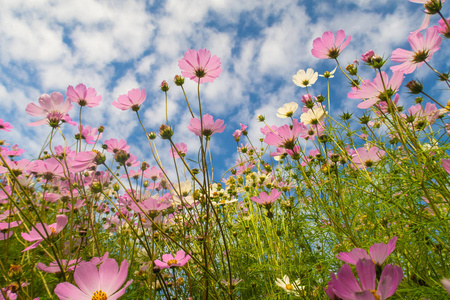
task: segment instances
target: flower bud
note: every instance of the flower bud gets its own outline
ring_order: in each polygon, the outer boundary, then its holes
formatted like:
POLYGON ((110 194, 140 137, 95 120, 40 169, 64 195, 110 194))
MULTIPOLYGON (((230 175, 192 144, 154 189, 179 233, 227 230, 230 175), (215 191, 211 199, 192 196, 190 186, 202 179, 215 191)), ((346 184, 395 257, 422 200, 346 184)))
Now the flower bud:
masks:
POLYGON ((426 13, 432 15, 439 13, 442 8, 442 1, 440 0, 430 0, 424 4, 425 10, 426 8, 426 13))
POLYGON ((357 75, 357 67, 353 64, 349 64, 346 68, 346 69, 350 75, 355 76, 353 75, 357 75))
POLYGON ((423 90, 423 86, 421 82, 414 80, 410 80, 406 85, 406 86, 409 90, 411 94, 418 94, 422 92, 423 90))
POLYGON ((174 79, 174 83, 178 86, 182 86, 184 83, 185 78, 179 75, 175 75, 174 79))
POLYGON ((98 129, 99 134, 100 133, 104 132, 105 127, 103 126, 99 126, 98 129))
POLYGON ((150 132, 148 133, 148 137, 151 141, 152 140, 156 139, 157 136, 156 135, 154 132, 150 132))
POLYGON ((160 126, 159 133, 162 139, 170 139, 173 135, 174 134, 173 130, 170 126, 163 124, 160 126))
POLYGON ((166 92, 170 89, 169 88, 168 83, 164 80, 163 80, 160 86, 161 90, 161 91, 166 92))
POLYGON ((265 121, 265 117, 259 114, 258 114, 257 118, 259 122, 264 122, 265 121))
POLYGON ((116 161, 122 164, 126 164, 124 163, 129 159, 130 155, 129 153, 128 153, 124 150, 118 150, 115 155, 114 157, 116 161))

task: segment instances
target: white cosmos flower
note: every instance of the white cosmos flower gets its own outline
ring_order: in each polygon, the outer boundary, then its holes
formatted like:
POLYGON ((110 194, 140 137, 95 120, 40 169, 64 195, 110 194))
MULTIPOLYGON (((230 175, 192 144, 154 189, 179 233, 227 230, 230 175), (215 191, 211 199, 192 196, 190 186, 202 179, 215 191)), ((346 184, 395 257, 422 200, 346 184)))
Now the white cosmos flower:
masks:
POLYGON ((281 107, 277 110, 277 117, 283 118, 287 118, 292 116, 297 109, 298 108, 298 104, 294 102, 289 102, 291 103, 286 103, 281 107))
POLYGON ((297 86, 304 87, 310 86, 316 82, 318 78, 318 72, 314 72, 314 70, 310 68, 308 68, 306 72, 302 69, 298 71, 296 75, 293 75, 292 81, 293 79, 293 81, 297 86))
POLYGON ((337 68, 337 65, 331 72, 329 71, 325 71, 323 75, 322 74, 318 76, 321 76, 319 77, 330 78, 334 78, 334 74, 337 68))
POLYGON ((297 280, 291 283, 289 278, 286 274, 285 276, 284 274, 283 279, 277 278, 275 282, 277 286, 278 286, 284 290, 289 294, 293 294, 297 296, 301 296, 300 295, 297 291, 300 291, 304 289, 305 288, 304 286, 300 286, 300 279, 297 280))
POLYGON ((315 125, 313 124, 318 124, 325 118, 326 114, 325 110, 321 104, 316 104, 310 109, 304 113, 300 116, 300 121, 304 123, 302 124, 308 125, 310 124, 315 125))

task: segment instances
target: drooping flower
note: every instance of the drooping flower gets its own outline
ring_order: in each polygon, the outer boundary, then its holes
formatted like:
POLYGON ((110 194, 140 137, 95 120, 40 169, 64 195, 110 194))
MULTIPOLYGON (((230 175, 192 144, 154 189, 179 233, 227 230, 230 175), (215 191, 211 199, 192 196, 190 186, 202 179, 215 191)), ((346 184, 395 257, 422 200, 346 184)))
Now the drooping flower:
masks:
POLYGON ((57 296, 62 300, 70 300, 74 299, 81 300, 96 300, 117 299, 123 295, 127 287, 134 281, 132 279, 125 283, 128 271, 128 263, 125 259, 121 264, 119 269, 117 262, 113 259, 109 258, 102 263, 98 269, 94 262, 88 262, 80 264, 75 270, 74 275, 74 279, 78 287, 68 282, 64 282, 57 285, 54 291, 57 296))
MULTIPOLYGON (((433 28, 439 33, 443 36, 447 38, 450 38, 450 29, 447 25, 445 21, 442 19, 441 18, 438 22, 439 26, 434 26, 433 28)), ((447 18, 446 20, 450 25, 450 18, 447 18)))
POLYGON ((389 255, 394 251, 398 237, 394 236, 387 244, 381 243, 376 243, 371 246, 369 250, 371 256, 363 249, 359 248, 355 248, 349 252, 342 252, 335 257, 347 263, 354 265, 361 259, 370 259, 376 263, 377 265, 381 266, 389 255))
POLYGON ((201 124, 200 120, 196 118, 192 118, 190 122, 190 126, 187 126, 188 130, 192 132, 198 136, 204 135, 207 139, 215 133, 220 133, 224 131, 226 126, 225 124, 224 126, 224 121, 219 119, 215 121, 214 120, 212 116, 208 114, 204 114, 203 119, 202 118, 203 124, 201 124), (203 125, 203 128, 200 126, 203 125))
POLYGON ((144 88, 143 87, 142 91, 139 89, 133 89, 129 91, 126 95, 120 95, 117 99, 117 101, 112 102, 113 106, 114 106, 124 111, 130 109, 134 111, 138 111, 140 109, 140 105, 146 100, 146 92, 144 88))
POLYGON ((14 128, 10 123, 6 122, 5 123, 3 119, 0 119, 0 130, 4 130, 8 132, 9 132, 14 128))
POLYGON ((347 97, 353 99, 367 99, 361 103, 356 107, 363 109, 369 108, 375 104, 379 101, 387 101, 392 96, 399 91, 399 89, 405 76, 402 71, 398 71, 394 72, 390 80, 389 79, 387 74, 383 71, 377 74, 373 81, 365 80, 363 84, 361 84, 359 88, 354 88, 352 92, 348 93, 347 97))
POLYGON ((211 57, 210 51, 203 49, 198 50, 190 49, 184 53, 184 57, 178 61, 178 65, 182 71, 182 75, 189 78, 194 81, 198 83, 199 78, 201 83, 212 82, 220 75, 222 71, 220 59, 215 55, 211 57))
POLYGON ((26 108, 27 113, 33 116, 45 117, 39 121, 30 123, 29 122, 28 126, 37 126, 45 124, 49 124, 50 126, 55 128, 59 126, 61 121, 64 121, 74 125, 69 116, 68 117, 68 112, 72 109, 72 105, 70 101, 64 101, 63 95, 58 92, 54 92, 49 95, 45 94, 41 95, 39 99, 39 106, 33 103, 28 104, 26 108))
POLYGON ((336 59, 340 54, 343 49, 348 45, 351 40, 351 35, 344 41, 345 37, 345 32, 342 30, 338 30, 336 36, 336 40, 334 35, 331 31, 327 31, 323 33, 322 38, 316 38, 313 42, 313 48, 311 52, 316 58, 325 59, 336 59))
POLYGON ((98 95, 97 94, 96 90, 93 88, 86 88, 85 84, 80 83, 74 88, 72 85, 68 86, 66 94, 69 101, 78 103, 81 106, 95 107, 95 106, 99 105, 100 101, 102 100, 102 96, 98 95))
POLYGON ((281 107, 277 110, 277 117, 282 118, 288 118, 293 116, 298 107, 298 104, 295 102, 288 102, 290 103, 286 103, 281 107))
POLYGON ((345 264, 343 265, 337 275, 337 279, 333 272, 331 276, 332 281, 332 285, 331 285, 334 295, 342 299, 353 300, 378 300, 385 300, 393 295, 402 279, 403 275, 402 269, 400 267, 389 264, 384 267, 377 287, 376 282, 376 265, 369 259, 360 259, 356 265, 356 270, 359 278, 359 282, 355 277, 349 265, 345 264))
POLYGON ((33 244, 22 251, 23 252, 36 248, 45 238, 49 238, 58 234, 66 225, 68 221, 68 217, 65 215, 56 215, 56 223, 48 225, 40 223, 36 224, 30 231, 29 233, 21 233, 22 238, 30 242, 34 242, 33 244))
POLYGON ((184 251, 180 250, 177 252, 175 257, 174 258, 172 254, 164 254, 162 257, 163 261, 159 260, 154 260, 154 264, 160 268, 163 269, 174 267, 181 267, 185 265, 191 258, 190 255, 186 255, 184 251))
POLYGON ((300 87, 306 87, 310 86, 316 82, 318 78, 318 72, 314 72, 313 68, 308 68, 306 72, 304 71, 306 70, 301 69, 296 73, 298 74, 293 75, 292 79, 294 83, 295 84, 300 87))
POLYGON ((430 21, 431 15, 438 13, 440 11, 445 0, 408 0, 411 2, 423 4, 425 9, 424 11, 425 15, 424 19, 421 25, 418 29, 414 31, 414 33, 418 32, 428 27, 430 21))
POLYGON ((298 291, 304 290, 305 287, 300 285, 301 283, 299 278, 295 281, 291 283, 289 277, 285 274, 282 279, 278 278, 277 278, 275 282, 277 286, 278 286, 288 293, 288 294, 292 294, 296 296, 300 296, 300 294, 298 291))
POLYGON ((410 44, 413 51, 406 50, 398 48, 392 52, 391 60, 395 62, 400 62, 400 65, 392 66, 391 69, 393 71, 400 71, 405 74, 409 74, 413 72, 423 64, 423 62, 430 60, 434 53, 440 49, 440 45, 442 41, 442 38, 436 30, 435 28, 431 27, 427 29, 425 40, 420 32, 411 33, 408 38, 410 44))

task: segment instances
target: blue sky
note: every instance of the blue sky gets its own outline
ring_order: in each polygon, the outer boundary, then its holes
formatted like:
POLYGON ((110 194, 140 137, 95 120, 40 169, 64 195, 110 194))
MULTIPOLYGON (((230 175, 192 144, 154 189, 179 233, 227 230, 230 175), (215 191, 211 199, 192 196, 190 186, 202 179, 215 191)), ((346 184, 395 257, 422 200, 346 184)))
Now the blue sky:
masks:
MULTIPOLYGON (((181 90, 172 83, 173 76, 180 73, 177 63, 187 49, 206 48, 221 59, 223 72, 216 82, 202 85, 203 112, 225 120, 227 127, 224 133, 212 137, 212 145, 216 161, 224 168, 231 165, 235 157, 235 143, 231 135, 241 122, 248 125, 251 138, 256 142, 261 136, 256 118, 258 114, 266 115, 267 123, 281 125, 286 121, 276 117, 276 109, 285 103, 299 100, 306 91, 292 84, 292 76, 300 69, 312 68, 321 73, 334 68, 334 61, 315 59, 311 53, 312 41, 325 31, 343 29, 353 39, 339 59, 344 67, 369 49, 387 57, 398 47, 409 49, 406 39, 410 32, 418 28, 423 20, 423 6, 404 0, 332 0, 320 1, 198 0, 188 1, 174 0, 164 1, 112 0, 108 1, 78 0, 53 1, 43 0, 0 0, 0 117, 15 127, 12 133, 0 132, 0 139, 6 139, 11 145, 17 143, 28 151, 24 156, 31 159, 37 155, 44 139, 50 131, 48 126, 29 127, 25 124, 38 120, 24 112, 28 103, 37 101, 41 94, 58 91, 64 94, 68 86, 83 83, 88 87, 94 87, 103 98, 100 106, 83 111, 84 124, 96 127, 102 125, 106 127, 102 140, 110 138, 124 138, 132 145, 131 152, 153 165, 145 139, 133 112, 118 110, 110 104, 133 88, 146 88, 148 97, 141 110, 147 130, 157 131, 160 124, 164 123, 164 95, 158 88, 162 80, 167 80, 171 87, 169 94, 169 122, 175 129, 174 141, 187 143, 192 156, 196 155, 197 138, 186 129, 190 118, 181 90)), ((332 82, 332 110, 337 114, 345 110, 360 113, 356 106, 360 101, 347 99, 346 94, 350 91, 343 75, 338 73, 332 82)), ((448 71, 448 49, 442 49, 430 62, 442 71, 448 71)), ((325 79, 320 79, 309 91, 314 95, 326 92, 325 79)), ((424 78, 432 73, 423 65, 413 76, 407 76, 404 83, 413 78, 424 78)), ((189 98, 195 103, 196 83, 187 80, 185 86, 189 98)), ((167 143, 158 142, 158 148, 165 162, 169 164, 167 143)), ((448 97, 439 85, 431 88, 445 104, 448 97)), ((360 65, 361 77, 373 80, 374 73, 360 65)), ((74 105, 71 117, 76 121, 78 106, 74 105)), ((74 132, 75 128, 65 125, 67 132, 74 132)), ((437 24, 438 17, 433 15, 432 23, 437 24)), ((410 97, 404 96, 401 101, 412 101, 410 97)), ((443 14, 448 15, 448 8, 444 7, 443 14)))

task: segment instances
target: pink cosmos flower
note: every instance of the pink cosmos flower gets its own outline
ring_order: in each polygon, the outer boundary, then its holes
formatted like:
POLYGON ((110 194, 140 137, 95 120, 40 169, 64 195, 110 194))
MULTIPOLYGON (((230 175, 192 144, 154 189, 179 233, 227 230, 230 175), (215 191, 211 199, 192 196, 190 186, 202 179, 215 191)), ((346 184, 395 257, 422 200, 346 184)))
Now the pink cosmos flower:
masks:
POLYGON ((95 166, 95 161, 97 154, 96 152, 86 151, 84 152, 79 152, 72 158, 69 160, 68 158, 68 163, 70 172, 76 173, 81 172, 93 166, 95 166))
POLYGON ((351 35, 344 42, 345 36, 345 32, 342 30, 338 30, 336 36, 336 40, 334 35, 331 31, 327 31, 323 33, 322 38, 316 38, 313 42, 313 48, 311 52, 316 58, 325 59, 336 59, 340 54, 343 49, 348 45, 351 40, 351 35))
POLYGON ((143 214, 156 213, 157 211, 161 211, 166 209, 172 206, 171 202, 163 200, 157 199, 151 197, 147 199, 142 201, 137 204, 133 202, 130 203, 130 208, 137 213, 143 214))
POLYGON ((65 177, 64 169, 60 162, 56 159, 56 158, 52 157, 44 161, 40 160, 38 160, 34 161, 31 165, 29 169, 31 171, 41 175, 46 179, 49 180, 53 179, 55 176, 64 177, 65 177))
MULTIPOLYGON (((43 263, 39 262, 36 266, 37 269, 47 273, 57 273, 61 272, 61 269, 56 260, 52 262, 50 262, 48 266, 43 263)), ((63 259, 60 262, 65 272, 70 271, 74 271, 77 265, 81 262, 81 258, 77 259, 79 260, 74 259, 74 260, 67 261, 63 259)))
POLYGON ((65 121, 71 123, 73 126, 73 123, 67 113, 72 109, 72 105, 70 101, 64 101, 63 95, 58 92, 54 92, 49 95, 44 93, 39 99, 39 106, 33 103, 28 104, 26 108, 26 112, 33 116, 45 117, 42 120, 27 124, 30 126, 37 126, 45 124, 48 124, 53 127, 58 127, 61 121, 65 121))
POLYGON ((441 163, 445 171, 450 174, 450 160, 448 159, 443 159, 442 158, 441 163))
POLYGON ((149 178, 156 182, 157 179, 161 179, 164 178, 163 173, 160 168, 155 167, 157 166, 153 166, 150 168, 145 170, 144 172, 144 176, 145 178, 149 178))
POLYGON ((183 266, 191 259, 190 255, 186 255, 184 251, 183 250, 179 250, 174 258, 172 254, 164 254, 162 257, 163 261, 157 260, 154 261, 154 264, 160 268, 163 269, 174 267, 179 267, 183 266))
POLYGON ((395 62, 400 62, 400 65, 392 66, 391 69, 393 71, 400 71, 406 74, 409 74, 415 71, 425 61, 429 61, 434 53, 440 49, 440 45, 442 41, 442 38, 436 30, 435 28, 431 27, 427 29, 425 40, 420 32, 411 33, 408 38, 410 44, 413 51, 406 50, 398 48, 392 52, 391 60, 395 62))
POLYGON ((220 133, 224 131, 226 126, 225 124, 224 126, 224 121, 219 119, 215 121, 214 120, 212 116, 208 114, 204 114, 206 115, 203 115, 203 130, 202 132, 201 124, 200 120, 196 118, 192 118, 190 122, 190 126, 187 126, 188 130, 192 132, 198 136, 204 135, 207 139, 215 133, 220 133))
POLYGON ((0 130, 4 130, 8 132, 9 132, 14 128, 10 123, 6 122, 5 123, 3 119, 0 119, 0 130))
POLYGON ((353 300, 385 300, 393 295, 402 279, 403 275, 402 269, 400 267, 389 264, 384 267, 377 287, 376 280, 376 265, 369 259, 360 259, 356 265, 356 270, 359 278, 359 282, 355 277, 350 267, 346 263, 342 266, 336 277, 332 272, 331 277, 331 287, 332 291, 326 292, 330 299, 337 299, 330 297, 331 294, 342 299, 353 300))
POLYGON ((257 198, 256 196, 249 198, 253 201, 259 204, 264 205, 270 205, 274 203, 281 195, 282 193, 276 189, 272 189, 272 190, 269 196, 266 192, 261 192, 257 198))
POLYGON ((32 242, 36 242, 22 251, 23 252, 36 248, 45 238, 49 238, 58 234, 66 225, 68 221, 68 217, 64 215, 57 215, 56 218, 57 222, 49 225, 44 224, 40 223, 36 224, 29 233, 21 233, 22 237, 27 241, 32 242))
POLYGON ((361 84, 359 89, 355 88, 354 87, 353 92, 348 93, 347 97, 353 99, 367 99, 356 106, 362 109, 366 109, 372 106, 381 100, 387 101, 386 94, 389 98, 397 92, 398 92, 404 78, 403 72, 399 71, 394 72, 392 77, 389 81, 388 75, 382 70, 381 75, 378 73, 373 81, 365 80, 363 84, 361 84), (386 88, 386 93, 385 90, 385 86, 386 88))
MULTIPOLYGON (((434 26, 433 28, 439 33, 443 36, 447 38, 450 38, 450 31, 449 27, 448 27, 443 19, 438 20, 439 26, 434 26)), ((450 25, 450 18, 447 18, 446 20, 450 25)))
POLYGON ((107 148, 106 150, 111 153, 115 153, 120 150, 123 150, 127 152, 128 154, 130 147, 125 140, 121 139, 119 141, 116 139, 110 139, 105 141, 105 146, 106 144, 107 148))
POLYGON ((70 283, 64 282, 57 285, 54 291, 57 296, 62 300, 70 300, 74 299, 81 300, 103 299, 114 300, 124 295, 127 287, 131 284, 133 280, 130 280, 123 286, 126 280, 128 271, 128 264, 126 260, 122 261, 120 268, 115 260, 108 258, 102 263, 98 269, 95 263, 91 262, 83 263, 76 268, 74 274, 74 279, 78 287, 77 287, 70 283))
POLYGON ((19 226, 21 223, 21 221, 14 221, 9 223, 7 222, 0 222, 0 241, 3 240, 5 240, 9 238, 13 235, 13 231, 7 231, 10 230, 12 228, 19 226))
POLYGON ((369 63, 369 62, 374 55, 375 57, 375 54, 373 50, 370 50, 366 52, 361 56, 361 60, 367 63, 369 63))
POLYGON ((8 168, 16 175, 17 176, 21 175, 24 171, 28 171, 30 163, 27 159, 23 159, 18 161, 12 161, 6 158, 4 159, 8 167, 1 166, 0 167, 0 174, 2 174, 8 172, 8 168))
POLYGON ((277 128, 276 132, 269 131, 266 136, 266 137, 263 141, 269 145, 271 145, 288 149, 293 149, 295 145, 295 141, 302 132, 307 131, 307 127, 302 123, 298 122, 295 118, 293 121, 292 130, 290 125, 284 125, 278 128, 277 128))
POLYGON ((93 88, 87 88, 87 90, 85 84, 79 83, 74 89, 72 85, 68 86, 66 94, 69 101, 78 103, 81 106, 95 107, 95 106, 99 105, 100 101, 102 100, 102 96, 98 95, 97 94, 96 90, 93 88))
POLYGON ((173 146, 172 146, 170 150, 169 150, 171 157, 176 158, 180 158, 179 153, 184 157, 186 155, 187 151, 187 146, 185 143, 181 142, 182 143, 177 143, 173 146))
POLYGON ((113 105, 114 106, 124 111, 130 109, 134 111, 138 111, 140 109, 140 105, 146 100, 146 92, 144 88, 143 87, 142 92, 138 89, 133 89, 128 92, 127 95, 120 95, 117 100, 112 103, 113 105))
POLYGON ((409 116, 414 116, 414 120, 412 124, 415 130, 420 130, 424 129, 427 125, 432 125, 442 113, 442 111, 437 109, 436 105, 428 102, 425 107, 425 110, 420 103, 410 107, 408 110, 409 116))
POLYGON ((381 150, 377 147, 373 146, 375 147, 371 147, 368 151, 367 149, 363 147, 356 149, 356 153, 353 155, 352 159, 355 164, 358 168, 363 169, 367 167, 371 167, 377 162, 385 155, 385 151, 381 150))
MULTIPOLYGON (((436 12, 432 13, 431 14, 427 7, 427 3, 429 6, 431 3, 431 7, 436 6, 434 5, 433 4, 434 0, 408 0, 411 2, 422 4, 424 5, 425 9, 424 11, 425 15, 424 19, 421 25, 417 30, 412 33, 414 33, 418 32, 428 27, 431 17, 432 14, 436 14, 436 12)), ((444 0, 440 0, 441 5, 446 1, 444 0)))
POLYGON ((371 259, 377 266, 382 266, 388 256, 394 251, 398 237, 394 236, 387 244, 381 243, 376 243, 371 246, 369 250, 370 256, 368 254, 364 249, 359 248, 355 248, 349 252, 342 252, 335 257, 349 264, 356 265, 359 260, 364 259, 371 259))
POLYGON ((220 75, 222 71, 220 59, 216 56, 211 57, 210 51, 203 49, 198 50, 190 49, 184 54, 184 57, 178 61, 178 65, 182 71, 182 75, 191 79, 198 83, 200 78, 200 83, 212 82, 220 75))
POLYGON ((92 127, 88 125, 88 126, 81 125, 81 130, 78 131, 76 137, 79 136, 80 131, 81 131, 81 135, 81 139, 84 139, 87 144, 93 144, 102 137, 102 133, 98 132, 98 128, 92 128, 92 127))

